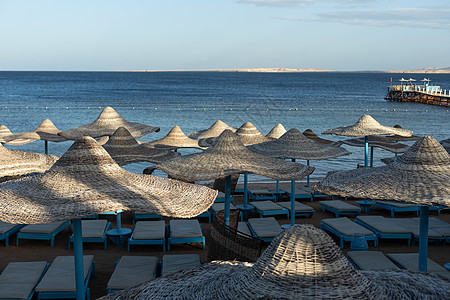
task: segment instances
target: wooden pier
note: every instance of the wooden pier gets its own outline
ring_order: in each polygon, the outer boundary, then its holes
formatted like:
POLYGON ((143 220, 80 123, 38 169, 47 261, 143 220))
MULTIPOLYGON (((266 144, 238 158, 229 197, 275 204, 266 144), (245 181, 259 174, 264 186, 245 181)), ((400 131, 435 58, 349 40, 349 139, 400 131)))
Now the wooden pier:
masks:
POLYGON ((434 85, 417 85, 409 84, 403 85, 392 85, 388 87, 388 92, 385 98, 387 100, 401 102, 415 102, 419 103, 439 106, 450 107, 450 91, 442 90, 440 86, 434 85))

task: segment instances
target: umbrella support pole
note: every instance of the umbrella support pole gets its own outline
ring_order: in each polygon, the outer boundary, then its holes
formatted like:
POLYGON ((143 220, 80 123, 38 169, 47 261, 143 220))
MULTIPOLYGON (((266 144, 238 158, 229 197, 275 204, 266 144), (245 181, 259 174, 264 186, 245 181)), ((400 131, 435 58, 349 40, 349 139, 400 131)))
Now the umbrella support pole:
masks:
POLYGON ((279 180, 276 180, 276 192, 279 193, 280 192, 280 188, 279 190, 280 187, 280 183, 279 180))
POLYGON ((83 263, 83 251, 82 236, 82 232, 81 219, 74 219, 73 222, 74 246, 74 256, 75 270, 76 292, 76 300, 84 300, 85 298, 84 272, 83 263))
POLYGON ((44 146, 45 154, 49 155, 48 154, 48 141, 46 140, 44 140, 44 146))
POLYGON ((365 150, 364 163, 364 167, 368 167, 368 159, 369 151, 368 136, 365 136, 365 150))
POLYGON ((244 205, 247 206, 248 198, 248 174, 246 173, 244 173, 244 205))
POLYGON ((374 147, 371 147, 370 152, 370 167, 373 167, 374 151, 374 147))
POLYGON ((224 214, 224 219, 225 225, 229 226, 230 220, 230 204, 231 184, 231 175, 230 175, 225 178, 225 195, 224 214))
POLYGON ((295 224, 295 188, 295 180, 292 180, 291 183, 291 194, 290 196, 291 206, 290 214, 291 224, 289 225, 294 226, 295 224))
MULTIPOLYGON (((310 185, 310 177, 308 174, 307 179, 306 187, 309 187, 310 185)), ((311 161, 307 160, 307 166, 310 166, 310 162, 311 161)))
POLYGON ((418 270, 422 272, 427 272, 427 268, 428 246, 428 237, 429 215, 429 207, 425 205, 421 205, 423 206, 420 206, 420 224, 419 247, 419 251, 418 270))

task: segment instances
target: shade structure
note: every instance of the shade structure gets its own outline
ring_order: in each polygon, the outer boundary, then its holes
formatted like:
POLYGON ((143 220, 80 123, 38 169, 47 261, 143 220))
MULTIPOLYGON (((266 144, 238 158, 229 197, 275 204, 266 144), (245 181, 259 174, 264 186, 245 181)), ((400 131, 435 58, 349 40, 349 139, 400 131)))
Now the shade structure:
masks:
MULTIPOLYGON (((398 135, 394 134, 394 135, 385 136, 386 139, 396 141, 415 141, 419 139, 421 137, 413 135, 412 135, 408 137, 398 135)), ((402 128, 402 126, 398 124, 397 124, 392 127, 396 128, 402 128)))
POLYGON ((3 137, 6 136, 11 135, 12 133, 7 126, 3 125, 1 125, 0 128, 0 142, 2 143, 4 142, 3 137))
POLYGON ((35 130, 31 131, 13 134, 4 137, 5 144, 16 145, 23 145, 37 140, 41 140, 55 142, 62 142, 67 140, 63 137, 58 135, 60 131, 49 119, 45 119, 35 130))
POLYGON ((202 181, 222 178, 226 178, 225 208, 225 223, 228 223, 229 211, 229 201, 230 175, 235 174, 250 173, 260 175, 274 179, 283 180, 292 180, 301 179, 312 173, 314 168, 254 153, 246 148, 236 135, 231 130, 225 130, 219 137, 216 143, 202 153, 183 156, 163 163, 156 166, 159 169, 165 172, 175 178, 187 181, 202 181))
POLYGON ((369 115, 363 115, 354 125, 325 130, 322 134, 331 134, 344 136, 357 137, 366 137, 365 143, 365 147, 364 166, 368 168, 368 136, 381 135, 395 135, 409 137, 412 135, 412 131, 407 129, 390 127, 382 125, 369 115))
POLYGON ((139 144, 131 134, 125 127, 119 127, 103 146, 112 158, 121 166, 131 163, 144 161, 154 163, 160 163, 165 160, 179 156, 179 154, 169 150, 161 149, 157 149, 146 147, 142 144, 139 144))
POLYGON ((432 136, 425 136, 417 141, 410 149, 403 154, 395 157, 393 162, 381 167, 369 168, 362 168, 354 170, 339 172, 331 172, 315 187, 316 191, 332 195, 348 196, 368 199, 384 199, 421 204, 419 251, 419 270, 426 271, 426 264, 428 241, 428 209, 428 205, 437 205, 450 206, 450 155, 432 136))
MULTIPOLYGON (((377 147, 393 153, 403 153, 408 150, 410 146, 405 144, 399 143, 393 140, 388 137, 380 136, 368 136, 368 143, 369 147, 377 147)), ((355 138, 342 140, 340 142, 347 145, 357 147, 365 147, 365 138, 355 138)))
MULTIPOLYGON (((277 140, 262 143, 249 146, 248 148, 254 152, 273 157, 294 159, 302 159, 307 160, 309 166, 309 160, 321 160, 328 159, 350 154, 352 154, 341 147, 323 144, 318 143, 305 137, 298 129, 292 128, 277 140)), ((295 179, 291 183, 291 211, 295 211, 295 179)), ((291 226, 295 225, 295 214, 291 214, 291 226)), ((309 186, 309 179, 308 177, 307 185, 309 186)))
POLYGON ((450 138, 448 139, 443 140, 440 142, 441 144, 447 151, 448 152, 450 153, 450 138))
POLYGON ((341 144, 337 142, 321 138, 314 133, 311 129, 306 129, 303 133, 303 135, 310 139, 314 140, 315 142, 323 144, 327 144, 336 146, 340 146, 341 144))
POLYGON ((8 182, 0 185, 0 221, 16 224, 29 224, 46 223, 74 219, 74 241, 77 299, 84 299, 84 282, 82 256, 82 238, 80 218, 91 215, 109 211, 128 210, 134 210, 174 217, 193 217, 207 210, 217 196, 217 191, 205 187, 148 175, 141 175, 128 172, 119 167, 102 147, 92 137, 84 137, 75 142, 69 149, 47 172, 8 182))
POLYGON ((283 135, 287 131, 284 126, 280 123, 279 123, 275 125, 266 136, 267 137, 275 139, 277 139, 283 135))
POLYGON ((222 121, 221 120, 217 120, 212 126, 207 129, 195 132, 188 133, 188 137, 194 139, 201 139, 219 136, 224 130, 228 129, 234 132, 236 131, 236 128, 234 128, 228 125, 222 121))
POLYGON ((169 132, 166 136, 161 139, 141 144, 144 146, 152 148, 167 148, 171 149, 184 148, 191 148, 204 149, 204 147, 199 146, 199 140, 192 139, 186 136, 179 126, 174 126, 169 132))
POLYGON ((89 124, 60 132, 59 135, 60 135, 67 139, 74 140, 78 139, 84 136, 89 136, 95 138, 103 136, 111 136, 117 128, 124 127, 129 130, 133 137, 138 138, 153 132, 158 132, 161 128, 134 122, 131 122, 124 119, 111 107, 107 107, 106 106, 95 121, 89 124))
POLYGON ((57 161, 59 157, 55 156, 15 150, 11 150, 0 144, 0 177, 21 175, 35 172, 39 172, 41 173, 47 171, 57 161))
POLYGON ((296 225, 278 235, 255 263, 224 261, 216 261, 143 283, 134 287, 104 297, 105 300, 128 299, 247 299, 426 299, 430 297, 448 297, 450 283, 444 279, 435 275, 423 274, 404 271, 359 271, 354 268, 331 238, 325 232, 310 225, 296 225), (412 285, 405 288, 405 281, 412 285))

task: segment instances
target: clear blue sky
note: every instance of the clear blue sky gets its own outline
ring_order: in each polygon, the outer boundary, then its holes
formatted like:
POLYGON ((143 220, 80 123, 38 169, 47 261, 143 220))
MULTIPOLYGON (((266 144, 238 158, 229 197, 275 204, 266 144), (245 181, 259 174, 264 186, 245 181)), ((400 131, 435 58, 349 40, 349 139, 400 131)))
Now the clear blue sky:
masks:
POLYGON ((0 0, 0 70, 91 70, 182 69, 245 68, 256 67, 319 68, 334 70, 367 70, 408 69, 428 67, 450 67, 450 0, 397 1, 391 0, 151 0, 0 0))

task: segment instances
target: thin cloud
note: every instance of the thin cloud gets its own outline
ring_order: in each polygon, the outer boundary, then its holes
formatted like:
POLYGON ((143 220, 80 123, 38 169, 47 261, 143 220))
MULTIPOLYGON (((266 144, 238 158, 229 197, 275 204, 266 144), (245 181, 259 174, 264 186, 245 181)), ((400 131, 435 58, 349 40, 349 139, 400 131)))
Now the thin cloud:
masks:
POLYGON ((311 5, 318 3, 338 3, 342 4, 357 3, 366 2, 366 0, 311 0, 238 0, 239 3, 252 4, 258 6, 266 6, 289 7, 303 7, 311 5))

